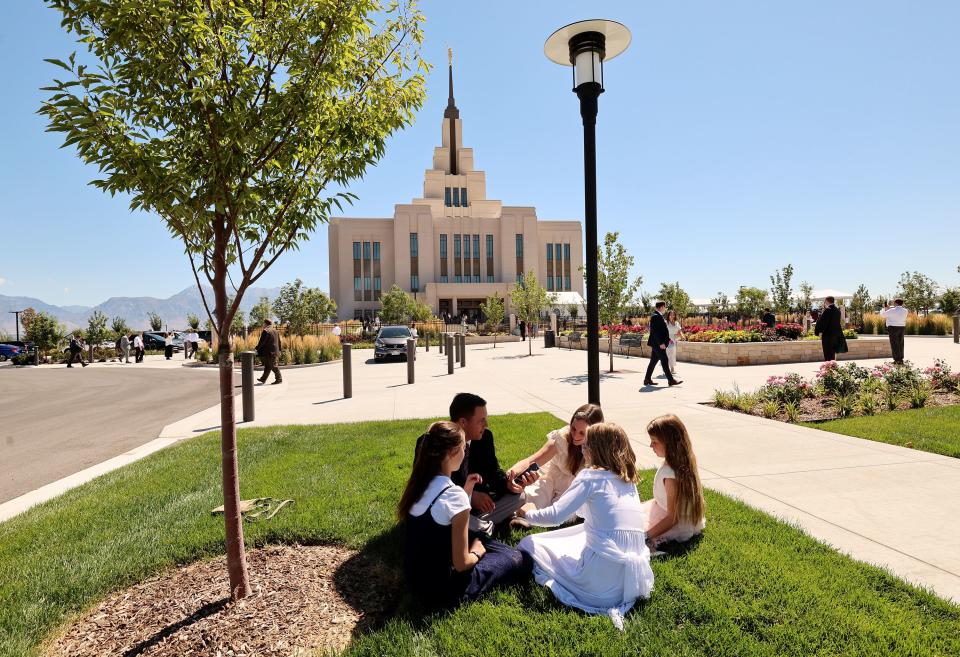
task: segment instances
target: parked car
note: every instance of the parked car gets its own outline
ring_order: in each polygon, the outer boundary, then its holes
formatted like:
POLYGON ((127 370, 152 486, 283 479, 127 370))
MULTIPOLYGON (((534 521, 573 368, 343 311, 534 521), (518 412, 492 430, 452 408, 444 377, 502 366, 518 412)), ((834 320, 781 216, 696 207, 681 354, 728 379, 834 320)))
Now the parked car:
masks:
POLYGON ((409 328, 405 326, 385 326, 380 328, 374 341, 375 353, 375 360, 382 360, 394 356, 400 356, 406 361, 407 340, 413 337, 409 328))
POLYGON ((26 352, 19 346, 12 344, 4 344, 0 343, 0 362, 6 361, 8 359, 26 352))

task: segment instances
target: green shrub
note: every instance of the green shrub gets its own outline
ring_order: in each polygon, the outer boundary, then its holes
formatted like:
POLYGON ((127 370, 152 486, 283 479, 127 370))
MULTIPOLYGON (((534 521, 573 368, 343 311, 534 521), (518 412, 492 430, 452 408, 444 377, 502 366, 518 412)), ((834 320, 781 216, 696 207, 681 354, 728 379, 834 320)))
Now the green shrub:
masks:
POLYGON ((734 407, 735 398, 734 393, 732 393, 718 389, 713 392, 713 402, 716 407, 723 409, 729 409, 734 407))
POLYGON ((786 413, 789 422, 794 423, 798 421, 800 413, 800 407, 798 403, 794 402, 789 402, 784 405, 784 409, 786 413))
POLYGON ((861 411, 865 415, 874 415, 877 410, 877 401, 875 396, 873 393, 862 391, 859 396, 858 401, 858 405, 861 411))
POLYGON ((931 392, 930 386, 924 381, 913 386, 908 393, 908 397, 911 407, 915 409, 924 407, 929 399, 931 392))
POLYGON ((854 408, 854 402, 852 394, 846 393, 848 394, 838 394, 833 397, 832 404, 834 409, 839 417, 843 418, 852 415, 854 408))
POLYGON ((769 400, 762 403, 761 411, 764 418, 773 419, 780 413, 780 403, 774 400, 769 400))
POLYGON ((892 411, 897 409, 898 404, 897 391, 886 383, 883 390, 884 396, 884 402, 887 410, 892 411))

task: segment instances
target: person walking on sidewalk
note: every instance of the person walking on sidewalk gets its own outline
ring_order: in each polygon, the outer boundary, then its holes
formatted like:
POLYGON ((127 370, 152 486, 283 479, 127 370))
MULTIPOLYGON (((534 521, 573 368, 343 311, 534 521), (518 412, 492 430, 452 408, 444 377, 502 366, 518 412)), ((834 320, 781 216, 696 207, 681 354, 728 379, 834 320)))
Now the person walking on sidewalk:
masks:
POLYGON ((670 340, 670 334, 665 320, 662 313, 666 307, 666 302, 658 301, 655 305, 655 310, 651 317, 649 329, 650 333, 647 344, 651 347, 651 354, 644 382, 645 387, 657 385, 652 379, 653 371, 659 361, 670 386, 678 385, 683 382, 675 378, 670 370, 667 352, 667 347, 670 340))
POLYGON ((271 319, 265 319, 263 323, 263 328, 256 349, 256 353, 260 358, 264 368, 262 376, 257 380, 264 384, 272 371, 274 375, 273 385, 282 383, 282 376, 277 364, 281 348, 279 332, 273 327, 271 319))
POLYGON ((83 367, 87 367, 87 363, 83 361, 82 353, 83 347, 80 336, 76 334, 71 336, 69 346, 69 357, 67 363, 67 368, 72 368, 72 364, 78 360, 83 367))
POLYGON ((828 295, 825 299, 825 306, 815 325, 815 334, 821 337, 823 356, 825 361, 832 361, 836 359, 837 344, 842 337, 842 330, 841 314, 835 303, 835 298, 828 295))
POLYGON ((898 298, 894 302, 892 308, 888 303, 879 313, 884 319, 886 323, 886 329, 891 347, 893 360, 897 364, 903 364, 904 360, 904 335, 908 312, 903 304, 903 300, 898 298))
POLYGON ((171 360, 173 355, 173 334, 167 331, 164 335, 164 342, 165 360, 171 360))
POLYGON ((135 352, 135 363, 139 363, 143 362, 144 354, 144 343, 142 333, 139 333, 134 336, 133 343, 134 348, 135 352))
POLYGON ((127 335, 123 334, 120 338, 119 342, 120 346, 120 357, 123 359, 122 362, 129 363, 130 345, 130 341, 127 335))

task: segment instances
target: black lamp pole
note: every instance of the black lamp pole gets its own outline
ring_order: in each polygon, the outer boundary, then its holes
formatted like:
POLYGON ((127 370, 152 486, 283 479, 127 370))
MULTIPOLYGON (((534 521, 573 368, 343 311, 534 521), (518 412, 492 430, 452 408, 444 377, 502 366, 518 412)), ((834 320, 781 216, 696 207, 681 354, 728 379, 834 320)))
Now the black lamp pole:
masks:
POLYGON ((588 402, 600 405, 598 266, 598 248, 596 166, 596 119, 598 112, 598 97, 603 91, 603 62, 617 56, 627 48, 631 39, 629 31, 625 26, 615 21, 600 19, 591 19, 570 24, 554 32, 546 41, 544 49, 546 57, 555 63, 573 68, 573 90, 579 98, 584 135, 584 188, 586 252, 588 402))
POLYGON ((587 297, 587 346, 588 368, 588 402, 600 405, 599 338, 598 269, 597 202, 596 177, 596 119, 598 112, 598 97, 604 91, 598 82, 583 83, 575 89, 580 101, 580 110, 583 122, 584 142, 584 187, 586 251, 587 297))
POLYGON ((19 330, 20 323, 19 320, 19 314, 23 312, 22 310, 20 311, 10 311, 11 314, 15 314, 15 321, 16 341, 18 342, 20 341, 19 330))

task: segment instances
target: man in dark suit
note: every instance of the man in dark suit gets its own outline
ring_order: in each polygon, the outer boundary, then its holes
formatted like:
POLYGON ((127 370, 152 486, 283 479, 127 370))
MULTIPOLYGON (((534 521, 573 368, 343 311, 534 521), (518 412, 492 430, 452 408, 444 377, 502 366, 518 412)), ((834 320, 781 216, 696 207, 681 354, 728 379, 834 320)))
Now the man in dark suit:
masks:
POLYGON ((841 313, 835 304, 835 298, 828 295, 825 299, 825 306, 815 324, 815 335, 820 335, 824 360, 829 361, 835 360, 837 342, 842 333, 841 313))
POLYGON ((776 317, 773 313, 770 308, 765 308, 764 313, 761 319, 766 328, 775 328, 776 324, 776 317))
POLYGON ((666 349, 670 339, 666 322, 662 314, 666 307, 666 302, 658 301, 655 305, 655 311, 651 316, 649 330, 648 344, 651 348, 651 355, 643 385, 657 385, 652 379, 652 375, 657 363, 660 363, 670 386, 678 385, 683 382, 674 378, 670 370, 666 349))
POLYGON ((263 373, 259 380, 261 384, 265 384, 270 373, 273 372, 275 379, 273 384, 278 384, 282 383, 282 376, 277 364, 281 347, 279 332, 273 327, 271 319, 264 319, 263 328, 256 349, 257 356, 259 356, 264 367, 263 373))
POLYGON ((78 360, 83 367, 87 367, 87 363, 83 361, 82 353, 83 347, 79 334, 70 335, 69 350, 69 357, 67 363, 67 368, 72 368, 72 364, 78 360))
MULTIPOLYGON (((472 509, 469 527, 473 532, 491 535, 494 527, 500 525, 506 527, 515 512, 525 501, 524 488, 537 480, 540 476, 534 472, 524 474, 504 472, 499 465, 493 435, 487 426, 487 416, 486 401, 477 395, 469 393, 457 393, 450 406, 450 419, 462 428, 466 441, 463 461, 459 469, 451 474, 451 479, 458 487, 465 485, 468 474, 479 474, 482 480, 475 485, 471 498, 472 509), (519 476, 519 483, 514 483, 513 479, 519 476)), ((424 437, 422 434, 417 441, 417 451, 424 437)))

